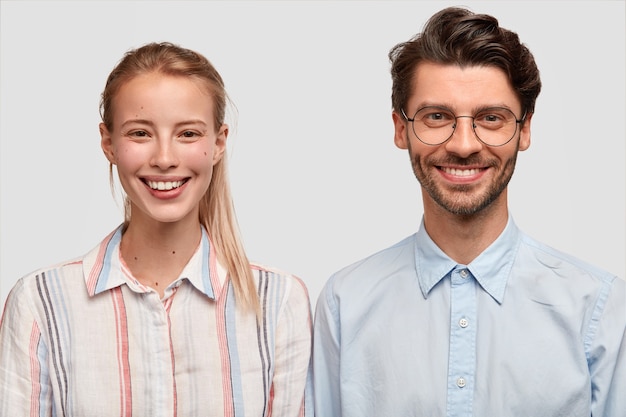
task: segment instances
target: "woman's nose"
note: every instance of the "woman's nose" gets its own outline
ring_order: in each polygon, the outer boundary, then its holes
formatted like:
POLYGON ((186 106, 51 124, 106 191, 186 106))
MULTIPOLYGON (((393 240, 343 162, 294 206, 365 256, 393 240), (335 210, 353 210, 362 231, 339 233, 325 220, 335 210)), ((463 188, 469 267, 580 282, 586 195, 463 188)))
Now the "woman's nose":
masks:
POLYGON ((179 161, 176 152, 175 147, 171 141, 165 140, 156 140, 155 147, 151 162, 151 166, 156 166, 163 170, 166 170, 170 168, 178 165, 179 161))

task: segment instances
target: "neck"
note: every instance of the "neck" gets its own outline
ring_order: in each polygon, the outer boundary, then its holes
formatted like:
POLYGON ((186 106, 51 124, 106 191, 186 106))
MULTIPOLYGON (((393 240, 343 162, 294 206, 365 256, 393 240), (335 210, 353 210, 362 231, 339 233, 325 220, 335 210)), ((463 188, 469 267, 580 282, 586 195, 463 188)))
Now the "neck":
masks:
POLYGON ((178 278, 183 269, 193 255, 199 244, 202 232, 199 222, 184 222, 162 223, 151 220, 146 221, 138 217, 132 218, 123 234, 120 246, 121 255, 134 277, 144 285, 153 288, 162 296, 166 287, 178 278))
POLYGON ((480 212, 472 215, 464 216, 450 213, 431 201, 424 204, 424 226, 429 235, 442 251, 457 263, 466 265, 471 262, 496 240, 506 226, 508 219, 508 210, 505 198, 496 201, 480 212))

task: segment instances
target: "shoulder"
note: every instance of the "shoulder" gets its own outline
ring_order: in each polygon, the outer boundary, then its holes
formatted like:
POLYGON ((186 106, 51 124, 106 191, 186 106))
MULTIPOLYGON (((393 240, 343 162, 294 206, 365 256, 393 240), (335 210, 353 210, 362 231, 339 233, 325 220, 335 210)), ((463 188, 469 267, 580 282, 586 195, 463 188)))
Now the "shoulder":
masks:
POLYGON ((14 311, 22 311, 29 310, 36 314, 35 311, 40 311, 49 302, 49 298, 57 294, 67 288, 81 288, 79 283, 83 282, 82 262, 82 258, 78 258, 66 261, 35 270, 25 275, 18 280, 12 288, 7 298, 5 308, 5 312, 14 311))
POLYGON ((415 269, 415 235, 413 234, 393 245, 368 256, 341 269, 332 275, 327 283, 327 287, 332 286, 336 288, 343 286, 349 286, 356 285, 361 286, 366 285, 371 281, 379 281, 405 268, 415 269))
POLYGON ((20 278, 11 291, 13 298, 19 298, 31 296, 38 297, 42 294, 57 294, 64 293, 70 295, 75 294, 86 288, 85 277, 95 253, 99 251, 100 247, 107 243, 115 232, 112 232, 95 248, 83 255, 40 268, 29 273, 20 278))
POLYGON ((522 233, 521 245, 517 257, 517 274, 532 280, 535 290, 548 289, 553 294, 567 295, 571 300, 579 300, 579 304, 590 305, 598 308, 602 306, 606 300, 612 299, 623 305, 626 304, 626 282, 615 275, 585 261, 536 240, 522 233))
POLYGON ((417 285, 415 266, 415 233, 393 245, 370 255, 341 269, 333 274, 327 281, 318 297, 317 304, 319 309, 321 305, 326 305, 332 311, 336 312, 340 304, 349 305, 357 309, 366 306, 371 302, 379 303, 385 300, 392 302, 398 291, 417 285))
POLYGON ((286 302, 290 299, 299 299, 305 301, 309 305, 309 296, 307 287, 302 279, 288 272, 278 268, 265 265, 254 262, 251 265, 254 279, 259 291, 259 296, 271 296, 286 302))
POLYGON ((521 249, 526 252, 522 256, 526 255, 526 258, 530 258, 545 268, 545 270, 550 271, 556 274, 567 274, 570 276, 580 276, 602 281, 612 281, 618 278, 615 275, 581 259, 547 245, 534 239, 526 234, 522 234, 521 241, 521 249))
POLYGON ((61 277, 71 277, 78 276, 82 278, 83 257, 76 257, 78 258, 71 259, 37 269, 25 275, 19 279, 14 288, 14 290, 27 291, 32 290, 45 281, 49 281, 51 279, 58 279, 61 277))

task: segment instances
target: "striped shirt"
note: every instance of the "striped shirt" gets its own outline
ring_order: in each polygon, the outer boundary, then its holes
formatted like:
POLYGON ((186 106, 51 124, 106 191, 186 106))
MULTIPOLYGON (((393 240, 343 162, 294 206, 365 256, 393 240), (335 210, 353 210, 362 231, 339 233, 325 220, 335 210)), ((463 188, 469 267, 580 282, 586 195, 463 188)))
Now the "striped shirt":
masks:
POLYGON ((37 271, 19 280, 8 297, 0 325, 0 416, 150 416, 312 416, 308 378, 311 343, 311 308, 305 285, 297 278, 273 269, 251 265, 262 309, 261 317, 236 309, 232 285, 217 258, 204 228, 200 245, 176 281, 167 288, 163 298, 137 281, 122 261, 119 250, 122 232, 120 226, 83 258, 37 271))

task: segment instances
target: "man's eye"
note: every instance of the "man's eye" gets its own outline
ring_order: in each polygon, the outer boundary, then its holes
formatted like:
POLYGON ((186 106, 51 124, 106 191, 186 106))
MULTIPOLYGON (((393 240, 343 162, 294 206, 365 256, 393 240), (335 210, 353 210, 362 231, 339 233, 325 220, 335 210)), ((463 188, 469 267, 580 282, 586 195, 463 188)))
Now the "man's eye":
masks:
POLYGON ((431 112, 424 115, 423 120, 427 123, 446 123, 451 121, 454 120, 454 116, 451 115, 445 112, 431 112))
POLYGON ((496 113, 486 113, 480 114, 475 118, 475 123, 482 125, 495 127, 503 125, 507 120, 506 116, 496 113))
POLYGON ((500 118, 496 115, 492 114, 488 114, 483 117, 483 120, 487 122, 496 122, 500 120, 500 118))

